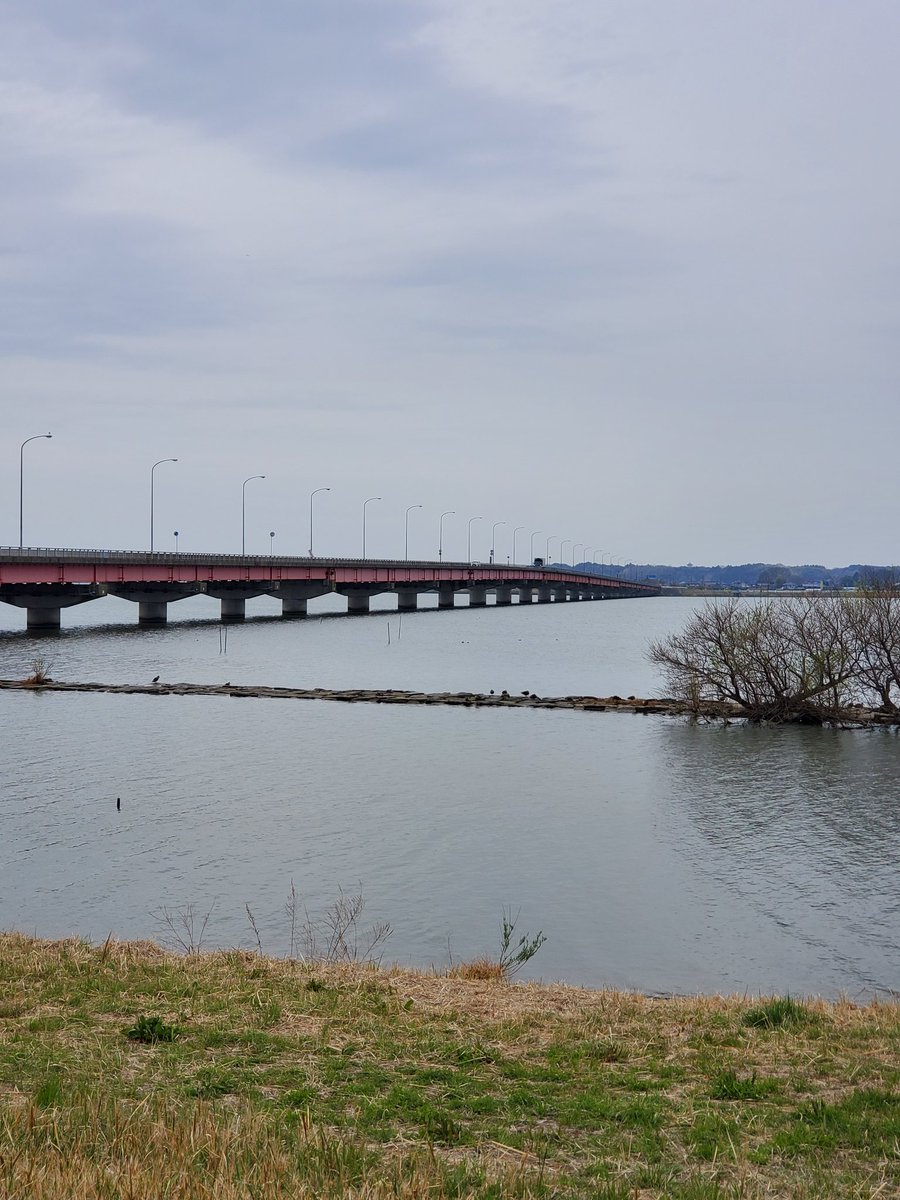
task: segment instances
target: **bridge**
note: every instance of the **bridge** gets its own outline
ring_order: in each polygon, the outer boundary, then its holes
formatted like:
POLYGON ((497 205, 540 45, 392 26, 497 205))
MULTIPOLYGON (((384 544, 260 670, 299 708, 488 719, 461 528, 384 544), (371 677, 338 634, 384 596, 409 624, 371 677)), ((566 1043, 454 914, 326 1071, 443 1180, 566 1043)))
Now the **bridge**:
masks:
POLYGON ((280 599, 283 617, 305 617, 309 599, 333 593, 347 597, 347 613, 367 613, 372 595, 396 593, 399 611, 415 611, 420 594, 437 593, 439 609, 454 608, 457 594, 467 593, 469 607, 484 607, 491 592, 497 606, 524 604, 652 596, 661 593, 657 586, 558 565, 531 565, 179 553, 151 553, 102 550, 0 548, 0 601, 26 610, 28 631, 59 630, 62 609, 111 594, 137 603, 139 625, 165 625, 169 604, 200 593, 220 601, 222 621, 242 621, 247 600, 264 594, 280 599))

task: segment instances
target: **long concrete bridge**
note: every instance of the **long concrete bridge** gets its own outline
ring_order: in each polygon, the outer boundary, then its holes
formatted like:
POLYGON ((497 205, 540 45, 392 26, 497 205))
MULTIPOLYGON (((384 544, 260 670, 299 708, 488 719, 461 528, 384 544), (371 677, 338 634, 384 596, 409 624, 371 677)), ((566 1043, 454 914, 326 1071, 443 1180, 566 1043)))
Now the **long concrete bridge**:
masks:
POLYGON ((243 620, 247 599, 266 594, 281 600, 283 617, 305 617, 309 599, 335 592, 347 597, 348 613, 367 613, 373 594, 396 593, 399 611, 415 611, 422 593, 437 593, 439 609, 453 608, 457 593, 467 593, 469 607, 485 607, 489 591, 499 607, 512 604, 514 596, 519 604, 650 596, 660 594, 657 586, 559 566, 290 557, 151 553, 97 550, 0 549, 0 601, 26 610, 29 631, 59 629, 61 610, 109 594, 137 602, 140 625, 164 625, 169 603, 202 593, 220 601, 222 621, 243 620))

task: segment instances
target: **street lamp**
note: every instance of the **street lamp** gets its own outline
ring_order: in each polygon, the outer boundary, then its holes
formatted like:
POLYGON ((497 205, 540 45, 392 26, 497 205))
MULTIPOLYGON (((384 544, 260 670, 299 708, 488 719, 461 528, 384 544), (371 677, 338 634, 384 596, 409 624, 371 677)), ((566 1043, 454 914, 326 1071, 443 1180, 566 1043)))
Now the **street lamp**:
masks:
POLYGON ((574 543, 572 550, 572 564, 574 569, 576 561, 577 554, 576 553, 576 548, 580 547, 584 553, 585 547, 583 543, 574 543))
POLYGON ((368 503, 375 501, 380 501, 384 498, 376 496, 365 500, 363 506, 362 529, 362 558, 366 559, 366 511, 368 503))
POLYGON ((572 539, 563 539, 560 543, 560 558, 564 566, 566 564, 564 548, 565 544, 566 544, 572 541, 572 539))
POLYGON ((176 556, 178 552, 178 543, 179 531, 175 530, 173 533, 174 541, 174 545, 176 556))
POLYGON ((265 479, 266 475, 255 475, 244 480, 242 486, 242 544, 241 555, 245 556, 245 502, 246 486, 248 482, 257 479, 265 479))
POLYGON ((504 521, 497 521, 492 526, 490 559, 491 564, 493 564, 495 556, 495 532, 498 527, 507 523, 504 521))
POLYGON ((593 565, 593 561, 592 557, 593 553, 593 547, 585 545, 583 551, 585 556, 585 560, 588 564, 593 565))
POLYGON ((516 541, 518 532, 524 531, 525 527, 516 527, 513 532, 512 545, 512 561, 514 565, 517 561, 516 554, 516 541))
POLYGON ((316 494, 325 491, 331 491, 330 487, 321 487, 314 490, 310 493, 310 506, 309 529, 309 556, 313 557, 313 499, 316 494))
POLYGON ((530 551, 531 562, 534 563, 534 541, 535 537, 542 533, 542 531, 534 531, 531 535, 530 551))
POLYGON ((442 561, 442 527, 444 518, 448 515, 455 515, 455 510, 448 510, 441 514, 439 525, 439 562, 442 561))
POLYGON ((471 562, 471 526, 474 521, 484 519, 483 516, 475 516, 470 518, 467 525, 467 562, 471 562))
POLYGON ((551 541, 558 539, 558 535, 549 535, 547 538, 545 554, 545 564, 549 564, 550 556, 550 545, 551 541))
POLYGON ((20 464, 19 529, 20 537, 19 548, 23 549, 23 462, 24 446, 33 440, 52 438, 52 434, 48 433, 44 435, 34 435, 26 439, 21 443, 20 450, 20 464))
POLYGON ((407 562, 409 557, 408 550, 408 540, 409 518, 409 513, 414 509, 420 509, 424 506, 421 504, 417 504, 408 507, 405 512, 405 541, 404 558, 407 562))
POLYGON ((273 530, 269 533, 270 539, 270 557, 274 555, 274 545, 275 531, 273 530))
POLYGON ((163 463, 170 462, 178 462, 177 458, 167 458, 158 461, 152 465, 151 470, 150 505, 150 551, 153 552, 154 546, 154 474, 157 467, 163 463))

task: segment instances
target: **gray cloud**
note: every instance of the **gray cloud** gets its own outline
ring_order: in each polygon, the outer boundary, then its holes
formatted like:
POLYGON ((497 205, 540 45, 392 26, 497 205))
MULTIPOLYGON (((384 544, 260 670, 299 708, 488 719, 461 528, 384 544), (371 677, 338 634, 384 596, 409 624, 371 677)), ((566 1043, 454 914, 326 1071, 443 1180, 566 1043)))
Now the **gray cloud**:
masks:
MULTIPOLYGON (((394 553, 404 505, 424 502, 419 553, 432 553, 427 514, 450 507, 551 531, 633 559, 891 561, 897 397, 898 171, 893 126, 900 90, 893 61, 900 11, 886 0, 856 4, 627 0, 431 0, 421 4, 364 0, 170 5, 41 1, 0 4, 0 350, 4 357, 4 458, 14 464, 21 439, 54 423, 54 442, 29 447, 29 522, 35 542, 141 544, 148 464, 166 453, 180 456, 159 497, 190 548, 234 543, 233 497, 244 475, 264 471, 259 528, 278 527, 280 548, 303 547, 302 494, 323 482, 333 488, 321 510, 322 545, 353 551, 361 496, 386 495, 372 529, 373 550, 394 553)), ((0 540, 14 540, 17 478, 11 468, 0 486, 0 540)))

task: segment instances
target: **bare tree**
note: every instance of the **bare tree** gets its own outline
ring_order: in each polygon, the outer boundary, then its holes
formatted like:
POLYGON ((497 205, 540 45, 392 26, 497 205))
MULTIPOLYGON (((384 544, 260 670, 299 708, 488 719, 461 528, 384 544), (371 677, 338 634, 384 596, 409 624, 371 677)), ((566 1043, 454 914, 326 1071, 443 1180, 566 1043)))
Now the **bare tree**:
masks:
POLYGON ((736 600, 708 604, 694 616, 683 631, 651 645, 648 658, 660 668, 670 693, 699 711, 704 702, 732 701, 750 720, 818 723, 840 719, 851 705, 862 702, 866 688, 860 672, 861 648, 858 628, 850 621, 844 598, 822 596, 747 603, 736 600))

